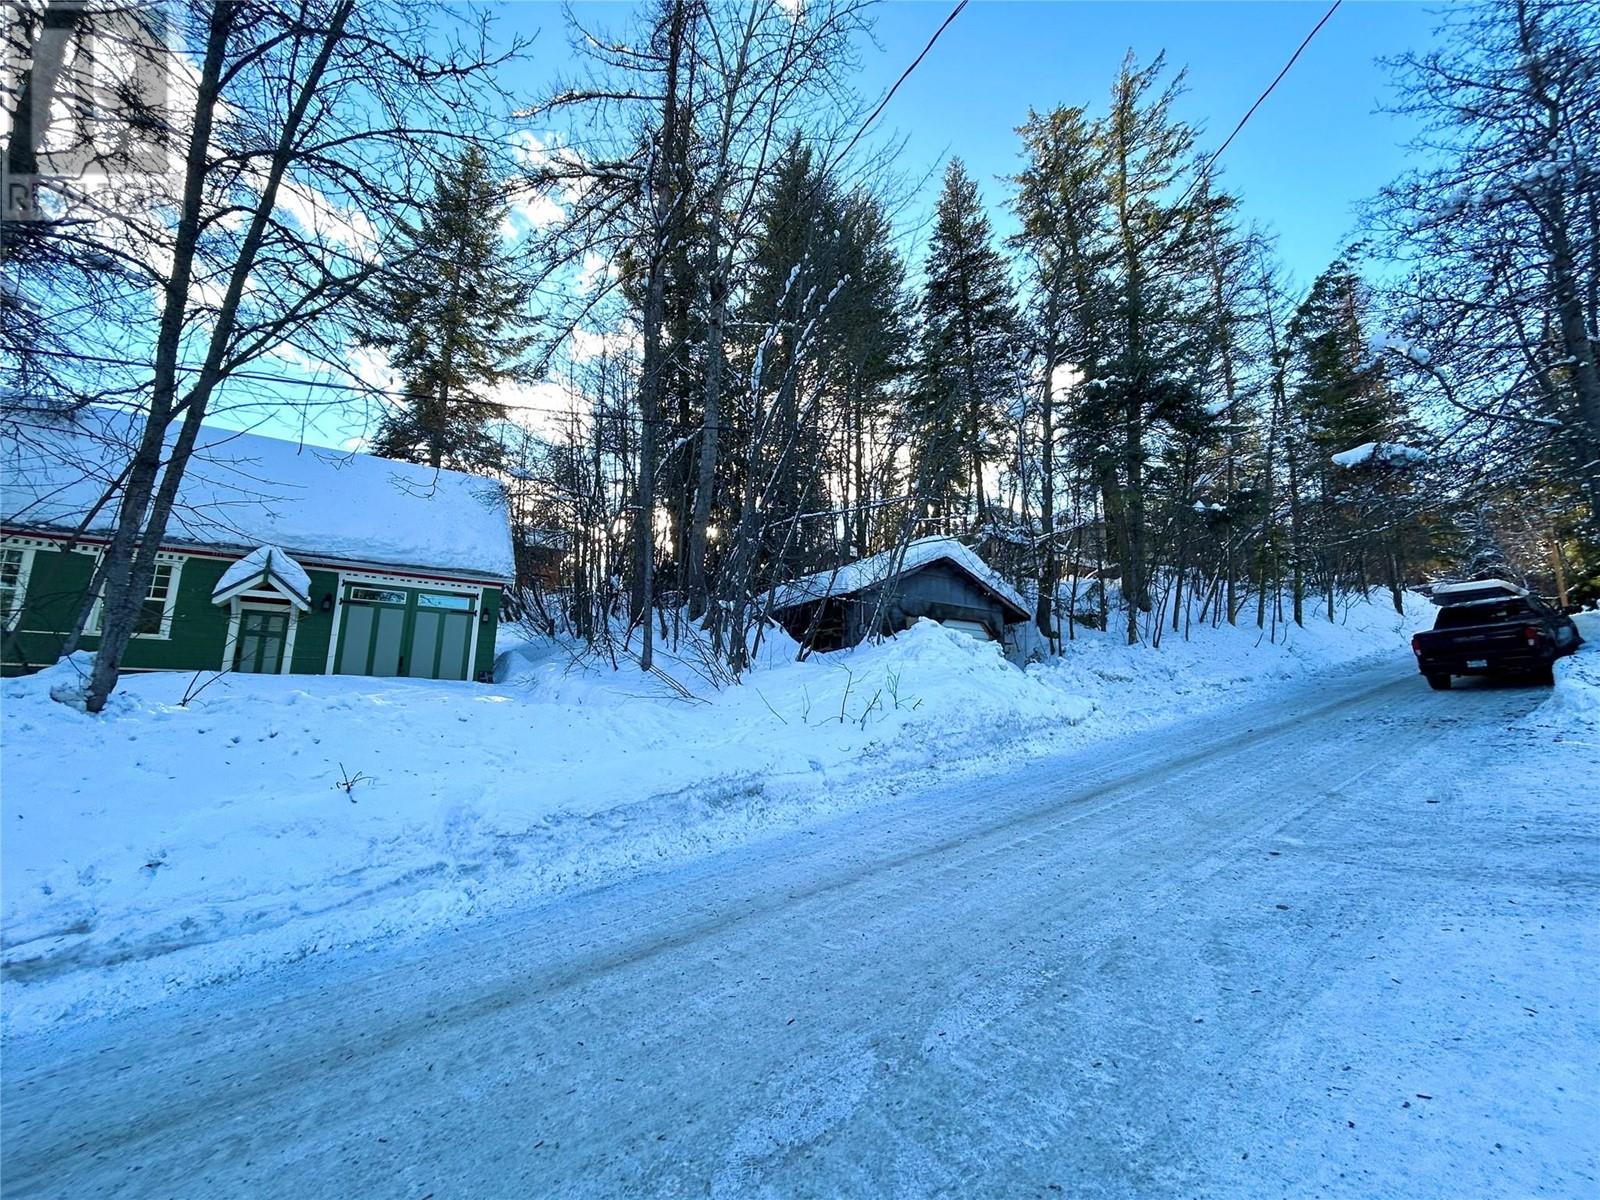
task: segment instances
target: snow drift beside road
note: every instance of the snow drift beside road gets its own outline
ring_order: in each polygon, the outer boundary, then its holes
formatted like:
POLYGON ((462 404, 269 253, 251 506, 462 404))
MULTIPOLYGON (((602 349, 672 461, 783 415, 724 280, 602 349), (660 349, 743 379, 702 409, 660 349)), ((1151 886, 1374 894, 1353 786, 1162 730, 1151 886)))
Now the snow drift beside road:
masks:
POLYGON ((513 650, 504 684, 303 676, 227 676, 183 706, 187 675, 130 676, 98 719, 48 699, 66 666, 4 684, 3 888, 8 1020, 24 1025, 138 1003, 164 991, 336 946, 423 931, 651 864, 680 859, 961 771, 1048 753, 1209 710, 1274 684, 1366 658, 1408 656, 1407 638, 1432 612, 1419 597, 1403 618, 1381 597, 1349 606, 1338 625, 1315 620, 1274 646, 1254 626, 1196 630, 1190 643, 1170 636, 1159 650, 1122 646, 1116 636, 1085 631, 1061 659, 1019 671, 1001 659, 999 648, 926 621, 885 644, 792 662, 793 644, 773 633, 745 684, 716 690, 703 679, 693 654, 667 661, 663 678, 575 663, 565 648, 549 642, 513 650))
POLYGON ((1574 618, 1585 643, 1576 653, 1556 661, 1554 665, 1555 689, 1550 699, 1528 718, 1529 723, 1543 725, 1600 727, 1600 613, 1581 613, 1574 618))

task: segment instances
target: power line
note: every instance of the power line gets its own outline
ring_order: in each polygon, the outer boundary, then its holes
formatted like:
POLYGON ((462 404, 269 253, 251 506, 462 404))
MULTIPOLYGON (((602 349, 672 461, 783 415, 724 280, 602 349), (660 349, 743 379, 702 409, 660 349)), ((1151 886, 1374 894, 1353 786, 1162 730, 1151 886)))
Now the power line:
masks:
POLYGON ((1343 0, 1335 0, 1299 45, 1273 80, 1254 102, 1220 146, 1207 160, 1194 181, 1184 194, 1177 207, 1181 207, 1197 187, 1207 179, 1212 168, 1222 154, 1287 74, 1311 42, 1342 4, 1343 0))
POLYGON ((923 49, 905 70, 862 124, 840 155, 841 160, 847 156, 867 130, 882 113, 899 88, 920 64, 946 29, 968 4, 969 0, 959 0, 955 7, 936 30, 923 49))

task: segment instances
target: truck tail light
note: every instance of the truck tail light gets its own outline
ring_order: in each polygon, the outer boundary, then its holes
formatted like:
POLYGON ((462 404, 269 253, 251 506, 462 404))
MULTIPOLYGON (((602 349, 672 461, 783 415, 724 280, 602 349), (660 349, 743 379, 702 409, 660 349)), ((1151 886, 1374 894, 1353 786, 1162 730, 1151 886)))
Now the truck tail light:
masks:
POLYGON ((1420 634, 1416 634, 1411 640, 1411 648, 1415 656, 1421 657, 1421 648, 1420 644, 1421 640, 1420 634))
POLYGON ((1542 631, 1538 626, 1528 625, 1523 628, 1522 633, 1528 645, 1531 647, 1537 646, 1542 636, 1542 631))

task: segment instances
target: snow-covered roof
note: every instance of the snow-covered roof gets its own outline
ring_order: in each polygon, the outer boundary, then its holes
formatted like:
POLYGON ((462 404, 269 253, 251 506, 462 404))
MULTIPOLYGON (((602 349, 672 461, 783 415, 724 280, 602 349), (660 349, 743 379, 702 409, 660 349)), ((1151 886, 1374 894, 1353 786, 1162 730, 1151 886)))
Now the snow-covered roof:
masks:
POLYGON ((262 546, 252 551, 229 566, 213 588, 212 598, 214 603, 224 603, 245 592, 258 587, 267 587, 282 593, 304 611, 310 607, 310 579, 303 567, 282 550, 271 546, 262 546))
MULTIPOLYGON (((167 541, 244 550, 279 546, 290 555, 356 563, 462 572, 508 580, 515 574, 504 489, 493 480, 460 472, 305 445, 258 434, 205 426, 200 433, 168 525, 167 541)), ((0 516, 8 526, 43 529, 83 529, 89 535, 107 535, 115 526, 116 502, 96 507, 130 461, 141 425, 135 414, 92 406, 70 416, 41 410, 8 414, 0 424, 0 516)))
POLYGON ((1025 600, 1016 590, 987 566, 972 550, 952 537, 936 536, 913 541, 906 546, 903 557, 891 550, 811 575, 777 587, 770 594, 770 608, 775 611, 822 599, 867 590, 898 575, 903 575, 941 561, 950 563, 1026 617, 1030 610, 1025 600))
POLYGON ((1392 467, 1401 467, 1427 461, 1429 457, 1426 451, 1405 444, 1393 442, 1369 442, 1332 456, 1331 461, 1338 466, 1350 468, 1371 463, 1392 467))

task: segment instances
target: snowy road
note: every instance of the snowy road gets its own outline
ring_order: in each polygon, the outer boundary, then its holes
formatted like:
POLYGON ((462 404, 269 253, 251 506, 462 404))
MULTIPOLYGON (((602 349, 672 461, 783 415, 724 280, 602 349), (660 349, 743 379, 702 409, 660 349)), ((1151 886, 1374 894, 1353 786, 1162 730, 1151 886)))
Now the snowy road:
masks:
POLYGON ((1263 706, 902 800, 410 947, 315 960, 169 1000, 145 1012, 9 1043, 4 1061, 4 1191, 7 1196, 495 1197, 502 1196, 1596 1196, 1597 1183, 1597 855, 1600 747, 1518 724, 1549 692, 1467 685, 1441 695, 1396 665, 1263 706))

